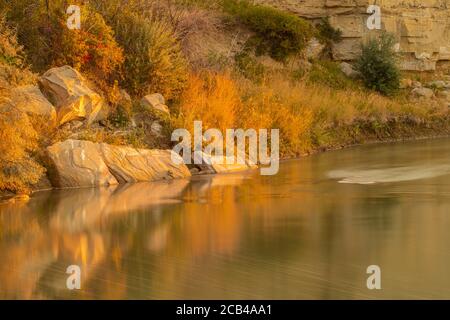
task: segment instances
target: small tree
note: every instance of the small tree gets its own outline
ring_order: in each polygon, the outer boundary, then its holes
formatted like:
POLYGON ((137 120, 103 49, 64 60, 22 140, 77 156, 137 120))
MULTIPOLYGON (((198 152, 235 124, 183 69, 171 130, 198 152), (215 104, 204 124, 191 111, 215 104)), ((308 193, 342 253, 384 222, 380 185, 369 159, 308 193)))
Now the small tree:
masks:
POLYGON ((391 95, 399 88, 400 74, 397 64, 397 55, 394 49, 395 40, 392 34, 384 33, 378 38, 373 38, 369 40, 361 45, 361 54, 357 59, 354 66, 356 70, 360 72, 362 80, 367 88, 377 91, 385 95, 391 95))
POLYGON ((332 56, 332 50, 333 44, 341 43, 342 39, 342 30, 333 27, 329 20, 329 16, 321 19, 320 23, 316 25, 317 32, 317 36, 321 42, 325 45, 325 50, 326 54, 330 57, 332 56))
POLYGON ((247 46, 255 49, 256 55, 268 55, 276 60, 285 62, 288 57, 297 54, 304 50, 313 35, 313 28, 311 24, 305 20, 295 15, 269 6, 254 4, 250 1, 246 0, 227 0, 223 2, 225 11, 238 18, 238 21, 244 24, 256 34, 247 41, 247 46))

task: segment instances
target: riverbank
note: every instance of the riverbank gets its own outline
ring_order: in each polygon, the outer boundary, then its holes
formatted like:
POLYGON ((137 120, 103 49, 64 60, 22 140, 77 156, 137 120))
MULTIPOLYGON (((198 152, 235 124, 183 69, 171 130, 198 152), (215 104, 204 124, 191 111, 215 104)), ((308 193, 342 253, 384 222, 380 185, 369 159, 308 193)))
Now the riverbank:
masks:
MULTIPOLYGON (((349 126, 345 128, 337 128, 334 134, 334 143, 315 147, 311 152, 305 153, 301 156, 306 156, 328 151, 349 148, 357 146, 382 143, 386 143, 421 140, 433 139, 450 137, 450 116, 446 119, 440 119, 434 123, 418 124, 414 125, 396 122, 395 126, 386 126, 381 129, 368 128, 361 130, 359 126, 357 133, 354 126, 349 126)), ((295 159, 295 157, 289 159, 295 159)))
MULTIPOLYGON (((357 135, 353 135, 352 139, 346 140, 347 144, 342 141, 340 145, 334 145, 322 146, 308 153, 306 153, 297 157, 282 157, 280 161, 293 160, 314 155, 320 153, 331 151, 346 149, 358 146, 376 144, 391 143, 407 141, 414 141, 438 139, 450 137, 450 127, 443 126, 443 122, 439 122, 442 126, 433 127, 426 126, 414 127, 401 126, 402 131, 395 131, 389 130, 389 135, 386 130, 384 136, 378 132, 372 131, 372 134, 363 135, 360 133, 357 135)), ((21 195, 17 195, 11 192, 0 191, 0 201, 4 202, 8 201, 19 202, 29 201, 28 197, 21 195)), ((30 195, 31 196, 39 192, 55 190, 61 190, 59 189, 50 187, 48 182, 40 189, 34 189, 30 195)), ((352 136, 349 134, 354 132, 354 128, 342 128, 342 135, 338 136, 339 138, 352 136)), ((209 172, 208 174, 213 175, 218 173, 209 172)), ((226 172, 218 174, 227 174, 226 172)))

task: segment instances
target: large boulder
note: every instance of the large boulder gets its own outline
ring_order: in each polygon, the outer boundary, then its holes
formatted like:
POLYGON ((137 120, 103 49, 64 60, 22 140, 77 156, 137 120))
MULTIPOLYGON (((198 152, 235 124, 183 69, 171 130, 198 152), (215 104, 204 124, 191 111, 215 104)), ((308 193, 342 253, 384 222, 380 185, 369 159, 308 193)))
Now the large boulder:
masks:
POLYGON ((137 149, 131 147, 121 146, 114 146, 102 143, 100 146, 100 151, 103 158, 110 171, 120 183, 124 183, 150 181, 164 180, 189 177, 191 174, 185 164, 176 165, 172 160, 173 152, 170 150, 159 150, 137 149))
POLYGON ((30 85, 18 87, 13 89, 11 93, 11 103, 21 111, 26 113, 31 116, 36 115, 42 116, 46 118, 52 122, 56 121, 56 111, 54 107, 41 92, 38 86, 30 85))
POLYGON ((119 183, 144 182, 162 180, 169 180, 190 177, 190 172, 180 157, 169 150, 158 150, 140 149, 124 146, 115 146, 102 143, 95 143, 87 141, 73 140, 67 140, 55 144, 47 148, 47 156, 49 164, 49 175, 53 185, 59 188, 67 188, 112 185, 119 183), (181 164, 176 164, 171 160, 178 156, 181 164))
POLYGON ((39 82, 42 91, 55 106, 57 110, 58 124, 62 124, 77 119, 86 119, 89 125, 95 120, 105 105, 103 98, 89 87, 88 83, 84 77, 77 71, 69 66, 62 66, 64 67, 53 68, 49 70, 40 78, 39 82))
POLYGON ((119 183, 109 171, 99 152, 98 144, 89 141, 71 140, 57 143, 47 148, 47 153, 50 167, 49 176, 52 183, 55 187, 62 188, 84 187, 112 185, 119 183))

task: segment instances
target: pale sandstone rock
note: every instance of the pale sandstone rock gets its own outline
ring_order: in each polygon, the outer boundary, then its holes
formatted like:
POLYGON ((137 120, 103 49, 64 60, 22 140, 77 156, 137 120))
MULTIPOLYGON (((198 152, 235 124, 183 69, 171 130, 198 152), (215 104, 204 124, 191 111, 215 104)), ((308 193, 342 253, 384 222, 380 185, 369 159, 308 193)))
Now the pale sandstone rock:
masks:
POLYGON ((240 161, 232 161, 232 159, 225 156, 219 156, 209 155, 203 152, 202 151, 201 157, 203 164, 201 165, 202 171, 207 171, 220 174, 221 173, 226 173, 246 171, 257 167, 256 165, 252 164, 248 160, 240 161), (227 159, 230 160, 230 164, 227 164, 227 159))
POLYGON ((163 128, 161 124, 157 121, 154 121, 151 126, 151 132, 157 136, 161 136, 163 128))
POLYGON ((169 109, 165 104, 165 100, 164 98, 161 94, 158 93, 154 94, 148 95, 142 98, 141 102, 141 106, 147 109, 152 110, 156 110, 165 114, 169 115, 170 113, 169 109))
POLYGON ((18 87, 13 89, 11 93, 11 103, 20 110, 30 115, 38 115, 43 116, 52 122, 56 122, 56 111, 54 107, 41 92, 37 86, 29 85, 18 87))
MULTIPOLYGON (((189 177, 191 175, 188 168, 183 164, 178 165, 172 162, 172 158, 173 151, 169 150, 158 150, 136 149, 131 147, 121 146, 114 146, 102 143, 99 147, 101 155, 110 171, 120 183, 151 181, 172 179, 189 177)), ((173 156, 179 157, 177 154, 173 156)))
POLYGON ((53 185, 60 188, 85 187, 93 186, 112 185, 119 183, 142 182, 185 178, 191 175, 185 164, 176 164, 172 161, 172 157, 182 159, 170 150, 155 150, 139 149, 123 146, 114 146, 103 143, 99 144, 87 141, 73 140, 67 140, 55 144, 47 148, 50 169, 49 173, 53 185))
POLYGON ((49 170, 50 179, 55 187, 63 188, 101 186, 117 184, 117 180, 109 171, 98 150, 98 145, 92 142, 76 140, 65 140, 67 141, 57 143, 47 148, 47 153, 51 170, 49 170))
POLYGON ((344 62, 343 61, 340 65, 340 68, 341 70, 347 77, 352 78, 356 78, 359 76, 359 72, 358 72, 355 70, 354 70, 353 66, 348 63, 344 62))
POLYGON ((438 81, 433 81, 428 83, 427 86, 427 87, 432 88, 441 89, 445 88, 446 84, 446 82, 445 81, 437 80, 438 81))
POLYGON ((84 77, 77 71, 69 66, 62 66, 64 67, 53 68, 47 71, 39 80, 40 86, 43 92, 55 106, 57 110, 58 123, 63 124, 70 121, 78 119, 87 119, 88 124, 93 122, 105 107, 104 101, 102 97, 89 88, 88 84, 84 77))
POLYGON ((432 89, 427 88, 423 87, 419 88, 416 88, 412 90, 411 94, 416 97, 419 97, 430 98, 434 97, 434 93, 432 89))
POLYGON ((311 59, 318 58, 324 49, 325 47, 325 45, 320 42, 317 38, 312 38, 308 43, 306 48, 305 50, 305 54, 307 59, 311 59))

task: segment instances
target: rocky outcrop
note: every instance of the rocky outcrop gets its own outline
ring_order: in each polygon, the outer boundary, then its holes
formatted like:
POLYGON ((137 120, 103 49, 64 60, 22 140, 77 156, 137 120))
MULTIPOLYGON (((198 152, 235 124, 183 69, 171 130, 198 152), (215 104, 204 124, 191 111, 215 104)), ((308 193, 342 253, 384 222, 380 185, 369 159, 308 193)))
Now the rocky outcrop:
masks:
POLYGON ((49 175, 53 185, 59 188, 68 188, 113 185, 119 183, 124 183, 166 180, 189 177, 190 173, 187 167, 183 164, 177 165, 172 162, 172 150, 155 150, 139 149, 123 146, 114 146, 103 143, 99 144, 87 141, 73 140, 67 140, 55 144, 47 148, 47 155, 49 166, 49 175))
POLYGON ((402 69, 416 71, 435 70, 438 61, 450 61, 450 0, 425 0, 421 1, 411 0, 400 1, 388 0, 377 2, 366 0, 257 0, 257 2, 271 5, 294 13, 302 17, 313 20, 317 20, 323 17, 330 17, 330 21, 333 26, 343 31, 343 41, 334 46, 333 55, 336 60, 352 60, 359 51, 359 45, 362 40, 377 34, 378 30, 369 30, 365 24, 369 16, 367 9, 370 4, 378 4, 381 8, 381 21, 382 29, 394 34, 397 38, 399 51, 403 56, 401 64, 402 69))
POLYGON ((163 114, 169 115, 170 113, 169 109, 165 103, 165 99, 164 98, 161 94, 157 93, 155 94, 148 95, 144 97, 143 97, 141 101, 141 105, 142 107, 151 111, 155 111, 160 112, 163 114))
POLYGON ((49 176, 53 186, 60 188, 84 187, 112 185, 118 183, 116 179, 110 172, 99 152, 98 145, 92 142, 76 140, 65 140, 67 141, 57 143, 47 148, 47 153, 50 167, 49 176))
POLYGON ((70 121, 78 119, 86 119, 88 124, 93 122, 105 107, 104 99, 92 90, 89 86, 85 78, 77 71, 69 66, 62 66, 64 67, 53 68, 49 70, 40 78, 39 83, 42 91, 51 102, 53 103, 57 110, 58 124, 63 124, 70 121))
POLYGON ((40 91, 38 86, 30 85, 18 87, 13 89, 11 93, 11 103, 21 111, 31 116, 36 115, 42 116, 52 122, 56 121, 56 111, 54 107, 40 91))
POLYGON ((114 146, 103 143, 99 145, 101 155, 110 171, 120 183, 126 183, 174 179, 187 177, 191 175, 188 169, 184 164, 176 165, 172 162, 171 158, 173 150, 159 150, 137 149, 131 147, 119 146, 114 146))

